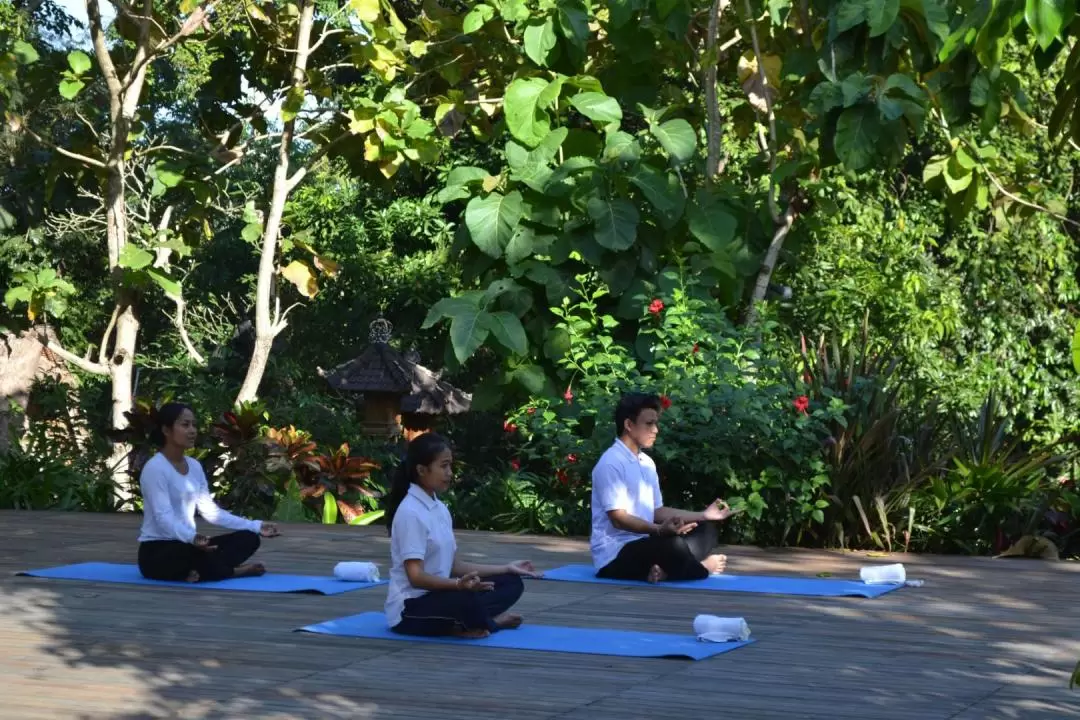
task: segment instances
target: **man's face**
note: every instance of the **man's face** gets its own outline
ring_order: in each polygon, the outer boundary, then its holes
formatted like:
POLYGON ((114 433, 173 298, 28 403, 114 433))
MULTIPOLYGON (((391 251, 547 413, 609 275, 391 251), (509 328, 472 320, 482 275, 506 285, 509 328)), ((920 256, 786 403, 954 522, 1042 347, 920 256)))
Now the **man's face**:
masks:
POLYGON ((658 423, 659 415, 657 411, 652 409, 643 409, 635 421, 627 420, 626 429, 630 439, 642 449, 650 448, 655 444, 659 429, 658 423))

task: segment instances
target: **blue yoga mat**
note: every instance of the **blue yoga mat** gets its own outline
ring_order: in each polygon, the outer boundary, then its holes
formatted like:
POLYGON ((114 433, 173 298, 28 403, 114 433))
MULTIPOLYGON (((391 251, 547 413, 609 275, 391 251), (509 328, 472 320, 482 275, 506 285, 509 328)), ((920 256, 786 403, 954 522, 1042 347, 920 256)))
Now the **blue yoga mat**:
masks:
POLYGON ((569 565, 544 572, 543 579, 548 580, 632 586, 658 587, 710 591, 718 591, 826 597, 841 597, 848 596, 874 598, 897 589, 901 585, 868 585, 860 581, 835 579, 740 575, 716 575, 702 580, 686 581, 669 581, 653 584, 642 581, 606 579, 596 577, 594 567, 586 565, 569 565))
POLYGON ((716 643, 697 641, 696 636, 600 629, 551 626, 526 624, 517 629, 500 631, 484 639, 465 639, 449 637, 421 637, 398 634, 389 630, 384 613, 368 612, 298 628, 298 631, 338 636, 425 643, 468 645, 498 648, 628 657, 704 659, 740 648, 753 642, 749 640, 741 642, 716 643))
POLYGON ((357 583, 341 581, 333 577, 293 575, 269 573, 259 577, 236 578, 220 581, 194 583, 150 580, 143 578, 136 565, 90 562, 16 573, 18 575, 54 579, 81 580, 86 581, 204 589, 288 593, 309 593, 332 595, 382 585, 387 581, 372 583, 357 583))

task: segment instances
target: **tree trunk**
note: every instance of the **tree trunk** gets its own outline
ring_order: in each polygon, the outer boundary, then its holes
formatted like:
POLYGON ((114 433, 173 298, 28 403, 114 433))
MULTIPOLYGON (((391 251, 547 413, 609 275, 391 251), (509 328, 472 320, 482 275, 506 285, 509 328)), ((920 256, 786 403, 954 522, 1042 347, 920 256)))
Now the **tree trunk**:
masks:
MULTIPOLYGON (((263 232, 255 307, 255 342, 246 376, 236 398, 236 404, 256 400, 274 339, 286 326, 280 308, 280 303, 275 300, 273 316, 270 311, 276 283, 277 251, 281 220, 289 194, 304 174, 302 168, 291 178, 289 174, 289 155, 295 130, 295 118, 285 122, 279 145, 278 160, 274 175, 269 207, 263 232)), ((305 81, 306 69, 310 52, 312 31, 314 23, 314 6, 312 2, 302 2, 297 32, 295 57, 292 77, 293 87, 301 87, 305 81)))
POLYGON ((764 300, 779 253, 796 217, 796 211, 793 202, 789 204, 775 230, 774 235, 762 262, 744 318, 744 324, 751 324, 757 320, 757 305, 764 300))
POLYGON ((0 458, 9 452, 11 441, 11 404, 16 404, 25 410, 34 380, 37 374, 43 347, 32 335, 25 333, 19 336, 9 333, 0 336, 0 458))

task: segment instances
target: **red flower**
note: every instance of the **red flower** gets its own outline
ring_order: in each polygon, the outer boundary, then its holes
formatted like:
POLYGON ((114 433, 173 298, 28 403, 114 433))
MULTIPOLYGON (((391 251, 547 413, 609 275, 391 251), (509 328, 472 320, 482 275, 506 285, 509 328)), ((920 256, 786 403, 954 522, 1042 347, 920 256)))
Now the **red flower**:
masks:
POLYGON ((514 458, 510 460, 510 465, 513 470, 516 471, 520 470, 521 464, 518 458, 514 458))
POLYGON ((556 478, 560 483, 565 485, 569 483, 569 477, 565 470, 559 469, 556 474, 556 478))
POLYGON ((577 455, 573 453, 571 453, 567 455, 567 461, 571 463, 576 463, 578 459, 577 455))
POLYGON ((661 395, 660 398, 661 409, 665 410, 669 409, 672 405, 672 401, 669 397, 665 395, 661 395))
POLYGON ((694 343, 692 351, 693 355, 698 353, 700 348, 698 343, 694 343))
POLYGON ((796 410, 804 414, 808 414, 809 402, 809 398, 806 396, 798 396, 794 401, 794 405, 796 410))
POLYGON ((535 407, 531 407, 526 410, 528 415, 532 415, 536 413, 536 409, 535 407))
POLYGON ((569 403, 574 399, 574 395, 570 386, 568 386, 563 396, 565 401, 569 403))
POLYGON ((657 298, 652 301, 648 307, 648 312, 654 315, 659 315, 663 310, 665 306, 662 300, 657 298))
POLYGON ((513 423, 508 420, 504 422, 504 431, 508 433, 512 433, 516 432, 517 428, 516 424, 513 423))

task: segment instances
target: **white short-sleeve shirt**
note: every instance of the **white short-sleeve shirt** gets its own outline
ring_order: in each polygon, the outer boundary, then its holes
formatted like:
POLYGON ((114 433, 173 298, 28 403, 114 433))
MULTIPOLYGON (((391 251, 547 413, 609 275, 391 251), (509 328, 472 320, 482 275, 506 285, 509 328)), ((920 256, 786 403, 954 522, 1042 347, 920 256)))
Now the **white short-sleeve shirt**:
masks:
POLYGON ((426 594, 426 590, 413 587, 410 583, 404 567, 405 560, 422 560, 424 573, 443 578, 450 578, 457 547, 453 532, 451 515, 443 502, 428 494, 417 485, 411 484, 408 492, 395 513, 391 530, 391 565, 385 611, 388 626, 392 628, 400 622, 406 600, 426 594))
POLYGON ((625 544, 648 536, 619 529, 614 526, 607 514, 611 510, 621 509, 648 522, 654 522, 654 511, 663 504, 655 462, 647 455, 632 451, 619 439, 602 455, 592 472, 592 526, 590 547, 595 568, 600 569, 614 560, 625 544))

